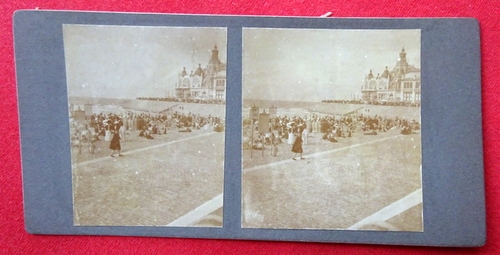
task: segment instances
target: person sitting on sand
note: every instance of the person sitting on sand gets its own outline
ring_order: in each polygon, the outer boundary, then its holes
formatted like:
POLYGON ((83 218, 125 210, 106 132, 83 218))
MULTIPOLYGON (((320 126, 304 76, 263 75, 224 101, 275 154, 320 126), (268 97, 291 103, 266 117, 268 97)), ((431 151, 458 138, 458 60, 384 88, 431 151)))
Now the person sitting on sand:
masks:
POLYGON ((216 125, 215 123, 214 131, 217 132, 222 132, 223 130, 223 129, 221 125, 217 123, 216 125))
POLYGON ((335 133, 332 129, 332 132, 328 133, 327 136, 327 140, 333 143, 337 143, 339 141, 335 139, 336 137, 336 131, 335 133))
POLYGON ((186 128, 178 130, 178 132, 192 132, 192 130, 188 127, 186 127, 186 128))
POLYGON ((412 132, 411 127, 407 125, 403 125, 401 129, 401 134, 406 135, 411 134, 412 132))
POLYGON ((377 132, 375 130, 371 130, 366 132, 362 133, 365 135, 377 135, 377 132))
POLYGON ((139 134, 139 137, 143 137, 150 140, 154 140, 154 137, 150 135, 149 129, 148 131, 145 127, 139 134))

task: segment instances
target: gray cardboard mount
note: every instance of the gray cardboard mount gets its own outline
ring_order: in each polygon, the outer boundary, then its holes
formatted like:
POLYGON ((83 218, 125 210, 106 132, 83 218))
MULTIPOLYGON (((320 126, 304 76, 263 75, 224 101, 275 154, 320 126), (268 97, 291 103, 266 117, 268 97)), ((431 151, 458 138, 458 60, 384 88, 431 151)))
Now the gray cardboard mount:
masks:
POLYGON ((427 19, 359 19, 276 17, 140 14, 50 11, 17 11, 14 16, 15 51, 19 105, 26 230, 33 234, 98 235, 176 237, 269 240, 443 246, 483 246, 486 237, 482 137, 480 52, 479 29, 477 20, 469 18, 427 19), (421 110, 422 126, 423 196, 424 232, 396 232, 376 231, 243 229, 240 224, 241 206, 241 133, 242 27, 348 29, 421 29, 422 106, 421 110), (71 161, 69 139, 64 135, 68 129, 68 108, 62 28, 63 24, 127 25, 140 26, 179 26, 228 27, 228 84, 233 84, 227 87, 226 136, 235 139, 226 139, 225 158, 223 228, 169 227, 82 227, 73 225, 71 161))

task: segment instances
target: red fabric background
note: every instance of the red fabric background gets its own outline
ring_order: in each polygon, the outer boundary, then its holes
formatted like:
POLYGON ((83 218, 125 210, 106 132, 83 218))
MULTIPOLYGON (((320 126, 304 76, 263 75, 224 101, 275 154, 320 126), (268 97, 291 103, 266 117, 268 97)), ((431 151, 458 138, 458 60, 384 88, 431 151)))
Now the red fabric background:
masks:
POLYGON ((377 1, 365 0, 335 1, 322 0, 311 2, 300 0, 279 1, 253 0, 241 1, 205 0, 165 1, 143 0, 127 0, 95 1, 73 0, 66 1, 52 0, 26 0, 16 1, 0 0, 0 7, 0 100, 1 117, 0 124, 0 253, 5 254, 194 254, 320 254, 328 253, 365 254, 433 254, 437 253, 452 254, 462 253, 473 254, 500 254, 500 198, 499 145, 500 135, 498 110, 500 106, 500 62, 498 56, 500 52, 500 0, 458 0, 454 1, 438 0, 405 0, 393 1, 385 0, 377 1), (42 9, 135 12, 210 14, 297 16, 318 16, 331 11, 335 17, 473 17, 479 20, 481 31, 483 102, 483 120, 488 236, 486 246, 479 248, 437 248, 367 245, 248 241, 122 237, 74 236, 40 236, 30 235, 25 232, 23 218, 22 185, 19 144, 19 131, 12 33, 12 15, 15 10, 24 9, 33 9, 38 8, 42 9))

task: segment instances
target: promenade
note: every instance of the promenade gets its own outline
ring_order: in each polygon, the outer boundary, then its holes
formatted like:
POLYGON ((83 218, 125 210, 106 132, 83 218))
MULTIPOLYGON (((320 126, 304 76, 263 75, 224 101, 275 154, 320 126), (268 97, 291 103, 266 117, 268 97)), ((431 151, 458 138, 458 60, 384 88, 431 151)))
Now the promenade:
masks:
POLYGON ((423 231, 421 189, 420 156, 416 157, 420 152, 420 134, 402 135, 395 129, 375 136, 365 136, 358 134, 351 138, 339 138, 339 143, 329 143, 312 134, 308 138, 308 144, 304 146, 304 160, 292 161, 291 145, 281 143, 277 157, 272 157, 266 151, 262 157, 261 152, 255 150, 251 160, 248 149, 243 155, 242 200, 242 226, 250 228, 317 229, 379 229, 407 231, 423 231))
MULTIPOLYGON (((103 136, 94 143, 96 147, 93 153, 88 152, 89 143, 84 141, 80 151, 78 147, 71 147, 72 160, 74 224, 80 226, 207 226, 218 227, 222 226, 222 196, 218 197, 223 191, 225 132, 214 132, 214 127, 209 124, 199 129, 194 129, 190 132, 181 132, 175 127, 169 128, 166 134, 153 134, 154 140, 139 137, 139 130, 127 130, 121 140, 122 158, 115 152, 115 157, 111 157, 110 142, 105 141, 103 136), (220 203, 216 206, 206 207, 197 214, 188 214, 208 201, 220 203)), ((185 111, 201 107, 193 104, 185 104, 181 109, 185 111)), ((215 112, 219 110, 219 106, 210 108, 215 112)), ((111 107, 103 105, 103 110, 111 107)))

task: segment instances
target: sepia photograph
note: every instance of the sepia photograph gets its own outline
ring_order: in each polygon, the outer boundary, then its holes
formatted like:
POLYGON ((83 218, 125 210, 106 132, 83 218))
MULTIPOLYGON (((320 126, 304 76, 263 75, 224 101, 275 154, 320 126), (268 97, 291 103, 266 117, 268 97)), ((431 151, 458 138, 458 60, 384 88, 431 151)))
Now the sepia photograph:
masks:
POLYGON ((241 228, 358 230, 423 232, 421 113, 421 31, 417 29, 375 30, 319 29, 243 28, 242 85, 242 165, 241 228))
POLYGON ((63 30, 68 99, 69 133, 72 169, 73 211, 74 226, 170 226, 193 227, 222 227, 226 86, 227 28, 81 25, 65 24, 63 30))

